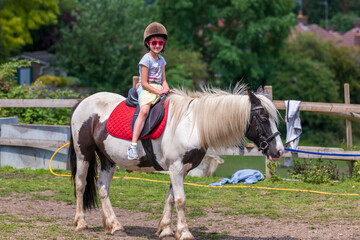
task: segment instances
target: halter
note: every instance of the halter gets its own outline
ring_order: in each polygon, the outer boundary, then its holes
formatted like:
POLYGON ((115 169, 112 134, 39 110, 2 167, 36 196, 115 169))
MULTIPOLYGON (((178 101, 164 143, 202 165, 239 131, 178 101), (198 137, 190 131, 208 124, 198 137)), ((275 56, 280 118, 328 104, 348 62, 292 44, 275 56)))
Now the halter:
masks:
MULTIPOLYGON (((259 119, 259 114, 255 111, 258 110, 264 109, 263 106, 256 106, 251 109, 251 115, 250 119, 254 119, 256 124, 256 131, 260 137, 260 142, 258 148, 261 151, 265 154, 269 147, 269 143, 278 135, 280 135, 280 132, 278 131, 274 133, 270 136, 266 138, 264 135, 266 131, 261 123, 262 122, 260 118, 259 119)), ((251 124, 250 123, 247 129, 246 134, 246 136, 248 132, 251 124)))

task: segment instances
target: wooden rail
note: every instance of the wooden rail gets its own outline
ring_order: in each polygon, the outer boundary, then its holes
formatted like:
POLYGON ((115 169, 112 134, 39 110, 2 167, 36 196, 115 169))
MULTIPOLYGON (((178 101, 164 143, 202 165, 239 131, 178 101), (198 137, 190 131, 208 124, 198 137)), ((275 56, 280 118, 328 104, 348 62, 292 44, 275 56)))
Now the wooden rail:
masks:
MULTIPOLYGON (((77 105, 82 99, 0 99, 0 107, 50 107, 48 108, 55 107, 69 107, 71 108, 77 105)), ((301 102, 300 111, 322 112, 339 113, 360 113, 360 104, 351 104, 331 103, 309 102, 301 102)), ((285 101, 281 100, 272 100, 277 109, 282 110, 286 109, 285 105, 285 101)), ((355 118, 359 115, 355 114, 355 118)))
POLYGON ((60 107, 67 108, 67 107, 71 108, 77 105, 82 99, 0 99, 0 107, 45 107, 52 108, 56 107, 56 108, 60 107))
POLYGON ((45 148, 58 148, 66 144, 68 141, 51 140, 43 139, 26 139, 22 138, 4 137, 0 137, 0 146, 19 146, 26 147, 45 148))
MULTIPOLYGON (((300 109, 300 111, 322 112, 328 112, 347 113, 360 113, 360 104, 352 104, 332 103, 311 102, 301 102, 300 109)), ((285 102, 281 100, 273 100, 273 102, 277 109, 281 110, 285 110, 286 109, 285 102)))

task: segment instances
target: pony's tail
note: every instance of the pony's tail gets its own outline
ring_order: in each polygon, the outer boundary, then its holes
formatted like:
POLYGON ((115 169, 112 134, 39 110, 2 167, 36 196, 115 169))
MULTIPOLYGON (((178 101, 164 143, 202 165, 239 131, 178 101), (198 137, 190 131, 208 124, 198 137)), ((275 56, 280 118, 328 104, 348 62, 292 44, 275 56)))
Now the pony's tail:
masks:
MULTIPOLYGON (((83 197, 83 209, 85 210, 95 208, 98 206, 98 200, 96 188, 97 165, 96 157, 95 152, 93 154, 89 160, 90 164, 88 170, 86 180, 86 184, 85 191, 83 197)), ((68 159, 72 175, 72 179, 74 184, 74 193, 76 199, 76 182, 75 178, 77 171, 77 160, 76 153, 74 149, 73 139, 71 130, 71 126, 70 129, 70 143, 68 153, 68 159)))

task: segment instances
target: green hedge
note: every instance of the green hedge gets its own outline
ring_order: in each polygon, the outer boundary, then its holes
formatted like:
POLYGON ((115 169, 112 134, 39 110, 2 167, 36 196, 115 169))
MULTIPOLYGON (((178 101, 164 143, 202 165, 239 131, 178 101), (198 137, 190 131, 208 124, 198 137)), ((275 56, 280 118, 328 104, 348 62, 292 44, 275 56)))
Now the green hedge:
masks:
MULTIPOLYGON (((72 111, 72 108, 0 108, 0 117, 7 117, 18 116, 20 123, 33 124, 65 125, 69 124, 72 111)), ((60 99, 83 98, 81 94, 70 91, 50 90, 39 87, 23 86, 18 86, 13 88, 7 93, 1 92, 0 94, 0 98, 7 99, 60 99)))

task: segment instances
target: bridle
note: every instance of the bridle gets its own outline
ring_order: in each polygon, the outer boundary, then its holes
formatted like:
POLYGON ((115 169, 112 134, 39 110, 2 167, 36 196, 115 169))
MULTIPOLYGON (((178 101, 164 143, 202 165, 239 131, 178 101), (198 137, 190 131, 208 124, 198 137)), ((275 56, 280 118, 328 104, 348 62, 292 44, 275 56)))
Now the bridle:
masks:
POLYGON ((252 124, 251 124, 253 120, 255 121, 256 131, 258 136, 260 136, 260 143, 258 140, 258 150, 263 152, 263 154, 265 154, 269 148, 269 143, 278 135, 280 135, 280 132, 278 131, 272 134, 271 136, 267 137, 265 136, 266 132, 264 128, 263 124, 260 123, 264 121, 262 121, 257 110, 261 110, 265 108, 262 106, 251 107, 250 125, 249 123, 248 127, 246 131, 247 136, 250 129, 252 124))

